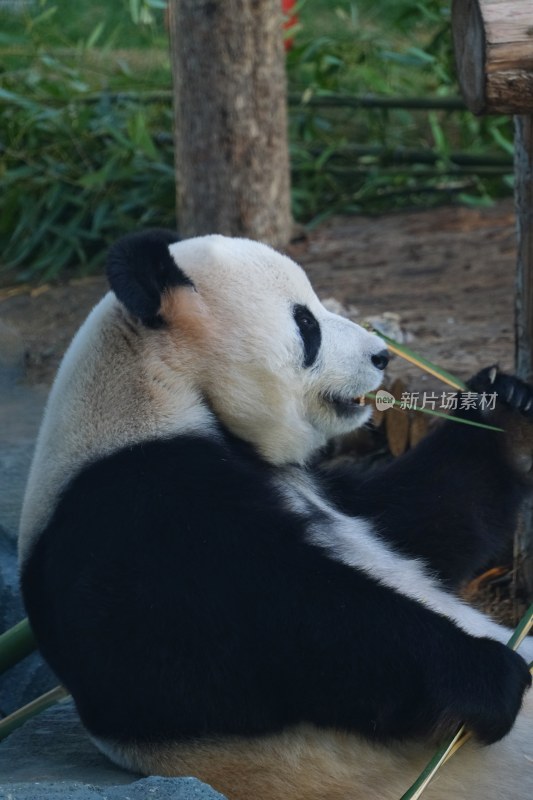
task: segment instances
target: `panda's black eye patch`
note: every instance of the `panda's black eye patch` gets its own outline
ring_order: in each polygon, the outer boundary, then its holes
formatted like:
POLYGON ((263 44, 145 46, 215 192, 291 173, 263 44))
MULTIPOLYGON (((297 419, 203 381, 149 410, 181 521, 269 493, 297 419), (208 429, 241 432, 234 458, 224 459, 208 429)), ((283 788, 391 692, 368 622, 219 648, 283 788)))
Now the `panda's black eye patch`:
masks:
POLYGON ((320 348, 321 340, 321 332, 319 324, 315 317, 306 306, 297 304, 293 309, 293 315, 299 330, 304 346, 304 367, 309 367, 315 362, 320 348))

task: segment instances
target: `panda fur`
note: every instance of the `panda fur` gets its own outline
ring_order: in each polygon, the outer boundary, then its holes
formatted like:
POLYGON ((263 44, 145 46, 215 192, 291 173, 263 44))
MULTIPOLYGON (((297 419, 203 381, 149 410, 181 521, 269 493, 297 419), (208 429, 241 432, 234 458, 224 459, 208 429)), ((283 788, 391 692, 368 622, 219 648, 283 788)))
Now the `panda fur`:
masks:
POLYGON ((21 583, 28 614, 42 653, 73 696, 83 722, 99 748, 118 764, 146 774, 198 776, 233 800, 396 800, 411 784, 442 738, 464 721, 477 737, 441 771, 424 795, 430 800, 468 796, 470 800, 529 799, 533 792, 533 706, 527 661, 533 658, 531 641, 523 644, 523 658, 503 646, 511 633, 457 599, 452 591, 508 543, 527 484, 513 461, 510 440, 523 444, 530 425, 533 389, 515 378, 486 369, 471 382, 474 391, 497 391, 502 401, 490 421, 507 428, 508 435, 448 422, 411 452, 383 469, 361 475, 352 468, 313 467, 315 454, 332 437, 365 424, 371 411, 352 400, 379 387, 386 359, 380 338, 323 308, 301 267, 263 244, 213 235, 179 242, 173 233, 157 230, 128 236, 112 248, 107 266, 111 290, 91 313, 66 353, 50 395, 31 468, 20 526, 21 583))

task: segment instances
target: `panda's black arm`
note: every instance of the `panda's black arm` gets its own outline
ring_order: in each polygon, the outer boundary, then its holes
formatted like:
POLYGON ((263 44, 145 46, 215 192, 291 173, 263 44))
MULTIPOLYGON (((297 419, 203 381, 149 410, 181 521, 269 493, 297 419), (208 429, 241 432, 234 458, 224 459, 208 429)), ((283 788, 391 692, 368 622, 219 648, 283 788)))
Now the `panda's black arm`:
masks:
MULTIPOLYGON (((331 499, 346 513, 370 518, 382 536, 404 553, 423 558, 448 586, 456 586, 471 576, 506 547, 515 529, 518 510, 527 490, 525 481, 512 462, 507 434, 448 421, 412 450, 383 468, 363 477, 354 466, 322 470, 321 475, 331 499)), ((523 408, 533 396, 533 390, 515 378, 499 374, 495 385, 502 397, 508 396, 511 386, 516 400, 523 408)), ((469 412, 473 420, 482 421, 478 411, 469 412)))

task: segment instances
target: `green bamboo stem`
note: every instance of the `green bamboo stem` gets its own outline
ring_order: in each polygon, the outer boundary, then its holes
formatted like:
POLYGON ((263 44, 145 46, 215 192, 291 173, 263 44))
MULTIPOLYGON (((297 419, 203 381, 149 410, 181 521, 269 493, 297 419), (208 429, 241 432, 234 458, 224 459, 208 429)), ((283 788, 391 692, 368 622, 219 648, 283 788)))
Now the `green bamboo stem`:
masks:
POLYGON ((509 641, 507 646, 516 651, 533 626, 533 602, 529 607, 517 626, 509 641))
POLYGON ((399 800, 417 800, 428 785, 438 770, 447 759, 453 749, 465 731, 464 725, 462 726, 450 741, 440 749, 437 752, 408 791, 399 800))
POLYGON ((389 337, 377 329, 373 329, 374 333, 384 340, 391 350, 407 360, 453 387, 461 391, 468 391, 467 385, 461 380, 432 362, 416 353, 409 348, 389 337))
MULTIPOLYGON (((412 786, 402 796, 399 800, 419 800, 423 792, 439 769, 471 736, 463 724, 449 742, 445 743, 435 754, 412 786)), ((533 604, 531 604, 519 623, 509 641, 508 646, 515 651, 533 626, 533 604)))
POLYGON ((6 717, 0 721, 0 741, 10 735, 13 731, 22 726, 25 722, 54 705, 70 697, 68 691, 62 686, 57 686, 6 717))
POLYGON ((16 625, 0 635, 0 674, 24 658, 36 649, 36 643, 28 621, 24 619, 16 625))

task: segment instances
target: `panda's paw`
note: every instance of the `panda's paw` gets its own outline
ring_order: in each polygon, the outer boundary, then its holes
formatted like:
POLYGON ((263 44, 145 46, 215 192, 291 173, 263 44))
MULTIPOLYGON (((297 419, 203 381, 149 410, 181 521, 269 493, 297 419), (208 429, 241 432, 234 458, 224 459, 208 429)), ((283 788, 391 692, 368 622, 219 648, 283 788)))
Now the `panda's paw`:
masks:
POLYGON ((527 418, 533 419, 533 387, 516 376, 500 372, 497 366, 492 366, 479 371, 468 383, 469 389, 483 397, 483 403, 481 407, 490 410, 494 408, 495 402, 511 410, 519 412, 527 418))
POLYGON ((524 694, 531 685, 531 675, 527 664, 523 658, 504 645, 489 639, 476 639, 476 646, 479 659, 476 669, 477 674, 470 674, 470 680, 465 680, 460 703, 464 703, 463 714, 456 708, 463 721, 482 743, 491 744, 503 738, 511 729, 522 704, 524 694))

